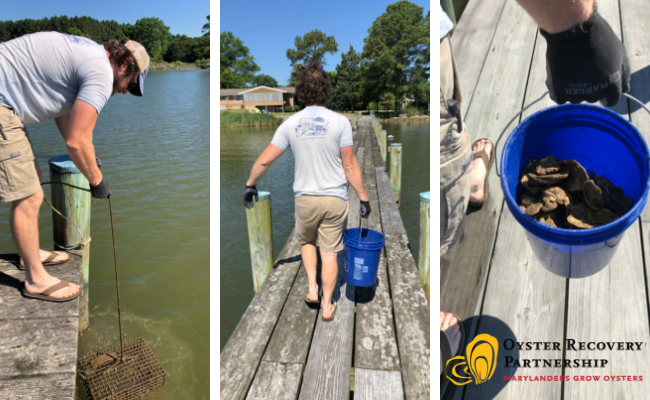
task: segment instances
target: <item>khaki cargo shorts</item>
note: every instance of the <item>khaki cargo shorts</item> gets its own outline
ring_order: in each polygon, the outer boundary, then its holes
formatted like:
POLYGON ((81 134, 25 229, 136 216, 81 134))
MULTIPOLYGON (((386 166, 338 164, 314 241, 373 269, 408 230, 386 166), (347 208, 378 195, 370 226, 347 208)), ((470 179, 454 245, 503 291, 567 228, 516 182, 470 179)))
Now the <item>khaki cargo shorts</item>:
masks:
POLYGON ((26 198, 38 192, 41 188, 39 176, 40 169, 35 158, 25 125, 17 114, 11 109, 0 105, 0 202, 10 202, 26 198))
POLYGON ((454 99, 461 103, 461 98, 458 74, 449 38, 448 36, 441 41, 440 48, 440 152, 441 159, 440 174, 440 247, 441 255, 446 253, 458 240, 464 229, 470 192, 470 176, 472 160, 471 145, 464 122, 460 131, 459 122, 450 111, 446 101, 454 99))
POLYGON ((321 250, 332 253, 340 251, 344 249, 343 238, 343 233, 347 224, 347 218, 349 207, 349 202, 338 197, 328 196, 314 196, 304 195, 295 198, 295 226, 296 236, 301 245, 312 243, 317 239, 321 250))

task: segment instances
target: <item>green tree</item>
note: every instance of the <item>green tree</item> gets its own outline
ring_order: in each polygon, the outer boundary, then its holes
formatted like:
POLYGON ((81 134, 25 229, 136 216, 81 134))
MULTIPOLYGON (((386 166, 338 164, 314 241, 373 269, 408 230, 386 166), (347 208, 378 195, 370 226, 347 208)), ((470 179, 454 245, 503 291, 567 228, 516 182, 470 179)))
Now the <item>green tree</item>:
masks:
POLYGON ((322 65, 326 65, 324 58, 327 53, 334 54, 338 51, 338 45, 333 36, 328 36, 319 30, 315 30, 305 34, 304 37, 296 36, 294 40, 295 49, 287 49, 286 55, 290 62, 290 64, 293 68, 290 77, 288 81, 290 86, 294 86, 296 77, 298 73, 297 69, 299 65, 306 65, 314 61, 319 61, 322 65))
POLYGON ((210 33, 210 15, 209 15, 206 17, 208 21, 207 23, 203 25, 202 29, 203 37, 209 37, 210 33))
POLYGON ((279 86, 277 81, 272 77, 268 75, 263 74, 260 74, 256 75, 252 78, 251 83, 256 84, 259 86, 275 87, 279 86))
POLYGON ((164 56, 164 61, 169 62, 173 62, 181 60, 183 56, 183 54, 177 41, 173 41, 169 46, 164 56))
POLYGON ((168 47, 171 43, 173 38, 170 32, 170 28, 163 23, 159 18, 152 17, 150 18, 143 18, 139 20, 133 25, 128 25, 125 33, 129 38, 138 42, 144 46, 153 61, 162 61, 168 47))
POLYGON ((361 89, 359 65, 360 61, 360 56, 353 48, 351 44, 348 53, 342 53, 341 63, 336 66, 336 86, 333 90, 333 95, 340 97, 340 101, 344 103, 345 107, 350 106, 350 111, 354 111, 354 105, 361 97, 361 89))
POLYGON ((67 32, 68 34, 76 36, 84 36, 82 31, 79 29, 75 27, 72 27, 67 30, 67 32))
POLYGON ((423 63, 422 55, 426 50, 429 39, 429 33, 430 25, 423 14, 423 8, 416 5, 406 0, 402 0, 388 6, 385 13, 378 17, 373 23, 369 31, 368 37, 364 39, 363 57, 367 60, 369 65, 365 70, 368 83, 367 87, 376 86, 380 92, 388 90, 393 91, 400 110, 405 96, 414 82, 409 82, 408 69, 423 63), (382 75, 383 79, 377 78, 382 75))
POLYGON ((222 32, 220 35, 220 80, 225 83, 227 88, 241 88, 246 87, 247 83, 252 81, 255 72, 260 70, 259 66, 254 62, 254 57, 249 54, 249 50, 240 39, 234 36, 232 32, 222 32))

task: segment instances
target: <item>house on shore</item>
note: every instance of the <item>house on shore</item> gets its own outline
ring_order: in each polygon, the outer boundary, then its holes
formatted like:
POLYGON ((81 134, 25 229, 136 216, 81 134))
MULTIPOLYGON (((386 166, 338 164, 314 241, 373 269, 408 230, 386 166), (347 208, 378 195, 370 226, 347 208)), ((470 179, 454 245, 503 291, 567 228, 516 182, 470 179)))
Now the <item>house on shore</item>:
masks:
POLYGON ((273 88, 265 86, 255 87, 251 88, 229 89, 220 89, 220 105, 222 110, 258 109, 261 111, 266 110, 269 112, 284 112, 285 107, 289 106, 293 107, 295 103, 295 87, 281 87, 273 88))

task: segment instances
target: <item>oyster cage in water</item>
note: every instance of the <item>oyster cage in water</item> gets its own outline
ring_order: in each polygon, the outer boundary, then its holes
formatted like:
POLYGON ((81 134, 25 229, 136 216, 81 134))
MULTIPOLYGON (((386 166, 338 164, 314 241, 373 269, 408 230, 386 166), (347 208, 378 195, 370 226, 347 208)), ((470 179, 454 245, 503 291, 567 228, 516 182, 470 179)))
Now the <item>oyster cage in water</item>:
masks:
POLYGON ((139 338, 124 344, 124 362, 120 363, 120 345, 107 349, 103 352, 87 355, 78 360, 78 373, 83 383, 90 400, 123 400, 140 399, 146 394, 163 385, 165 381, 166 374, 143 338, 139 338))

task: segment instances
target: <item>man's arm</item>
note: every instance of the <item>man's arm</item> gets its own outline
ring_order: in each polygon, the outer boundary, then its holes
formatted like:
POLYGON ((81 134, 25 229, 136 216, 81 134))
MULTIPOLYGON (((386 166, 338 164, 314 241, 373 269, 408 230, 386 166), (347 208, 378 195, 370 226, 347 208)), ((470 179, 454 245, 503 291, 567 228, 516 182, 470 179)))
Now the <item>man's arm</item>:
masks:
POLYGON ((340 147, 340 149, 345 173, 347 179, 354 189, 361 201, 368 202, 369 200, 363 184, 361 170, 357 160, 354 154, 353 146, 340 147))
POLYGON ((96 108, 85 101, 77 99, 74 103, 72 111, 66 119, 66 115, 60 117, 56 120, 59 130, 65 129, 61 132, 65 140, 68 153, 71 159, 80 171, 88 180, 92 186, 98 186, 101 182, 103 177, 96 163, 94 147, 92 141, 92 134, 98 115, 96 108))
POLYGON ((68 113, 63 115, 56 118, 55 119, 56 124, 58 129, 60 133, 64 139, 65 140, 70 118, 72 113, 68 113))
POLYGON ((593 14, 595 0, 516 0, 520 4, 542 29, 551 34, 562 32, 586 21, 593 14))
POLYGON ((266 173, 270 167, 273 162, 283 155, 285 151, 274 145, 270 144, 264 151, 253 165, 251 173, 249 178, 247 182, 246 181, 246 186, 254 186, 266 173))

